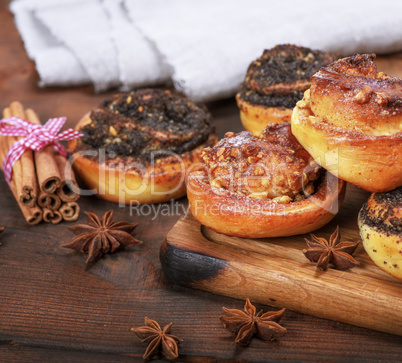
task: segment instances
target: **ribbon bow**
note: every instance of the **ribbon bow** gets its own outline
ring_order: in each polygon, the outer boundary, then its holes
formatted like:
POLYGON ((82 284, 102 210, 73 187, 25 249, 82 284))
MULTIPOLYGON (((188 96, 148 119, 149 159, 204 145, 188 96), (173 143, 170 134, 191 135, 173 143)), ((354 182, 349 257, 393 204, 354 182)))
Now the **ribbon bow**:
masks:
POLYGON ((27 149, 38 151, 43 150, 46 146, 51 145, 63 156, 67 156, 66 149, 58 142, 64 140, 70 140, 84 136, 84 135, 72 129, 68 129, 58 134, 66 119, 65 117, 55 118, 49 119, 45 125, 34 124, 16 117, 9 117, 0 120, 0 134, 6 136, 22 136, 22 138, 11 145, 5 157, 3 164, 3 170, 7 181, 9 184, 11 178, 13 165, 22 155, 27 149))

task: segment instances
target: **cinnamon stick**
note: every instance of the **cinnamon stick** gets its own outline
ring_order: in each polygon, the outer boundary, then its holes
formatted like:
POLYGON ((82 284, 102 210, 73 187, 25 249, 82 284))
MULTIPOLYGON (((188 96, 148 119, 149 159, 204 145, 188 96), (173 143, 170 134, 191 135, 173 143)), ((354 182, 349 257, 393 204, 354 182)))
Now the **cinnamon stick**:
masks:
POLYGON ((37 200, 38 204, 41 208, 47 208, 53 211, 58 210, 61 205, 61 201, 59 197, 55 194, 49 194, 42 191, 41 191, 37 200))
POLYGON ((55 155, 56 162, 58 166, 61 179, 61 182, 60 186, 57 190, 57 194, 62 201, 67 202, 71 202, 75 201, 79 198, 80 194, 79 195, 80 190, 76 182, 75 177, 70 164, 65 157, 59 154, 55 155))
MULTIPOLYGON (((33 225, 40 223, 42 221, 43 215, 42 211, 35 203, 34 206, 30 207, 23 203, 20 198, 18 194, 17 189, 15 182, 15 178, 12 178, 9 185, 10 189, 12 192, 26 221, 30 224, 33 225)), ((0 148, 0 159, 3 161, 8 150, 8 145, 4 143, 0 143, 1 147, 0 148)))
POLYGON ((74 202, 65 202, 67 203, 63 203, 59 210, 62 215, 63 219, 66 221, 73 221, 77 220, 79 215, 80 209, 78 203, 74 202))
POLYGON ((61 222, 62 220, 62 216, 60 212, 56 210, 51 210, 47 208, 43 208, 43 220, 48 223, 57 224, 61 222))
MULTIPOLYGON (((34 206, 37 198, 38 185, 37 184, 33 154, 31 150, 26 150, 22 156, 13 164, 13 172, 11 178, 14 182, 17 195, 17 199, 27 206, 34 206)), ((3 112, 3 117, 9 117, 14 116, 23 119, 27 119, 23 108, 21 104, 17 102, 12 102, 9 108, 5 108, 3 112)), ((7 145, 7 152, 13 143, 17 141, 20 138, 0 135, 0 143, 7 145)), ((0 161, 2 166, 6 154, 4 154, 0 161)))
MULTIPOLYGON (((54 157, 54 150, 52 146, 46 146, 42 151, 38 152, 34 151, 34 157, 36 168, 36 172, 39 186, 41 191, 48 193, 54 193, 60 185, 60 176, 58 168, 56 161, 54 157)), ((41 124, 40 120, 36 113, 31 109, 26 110, 27 119, 32 123, 41 124)))
MULTIPOLYGON (((63 219, 67 221, 74 221, 79 218, 80 206, 75 202, 79 197, 79 189, 70 165, 65 157, 55 153, 52 146, 48 146, 43 150, 39 152, 28 150, 23 155, 13 166, 13 172, 10 184, 10 188, 26 220, 30 224, 36 224, 43 220, 55 224, 60 223, 63 219)), ((27 120, 33 123, 40 124, 39 116, 31 109, 24 110, 23 106, 18 102, 14 102, 9 105, 11 106, 3 111, 4 117, 14 116, 23 119, 27 120)), ((15 137, 6 137, 0 135, 0 160, 2 164, 10 146, 18 139, 15 137)))
POLYGON ((39 223, 42 221, 43 215, 42 211, 36 204, 32 207, 29 207, 21 202, 18 196, 15 184, 13 180, 10 183, 10 188, 16 200, 25 219, 29 224, 34 225, 39 223))

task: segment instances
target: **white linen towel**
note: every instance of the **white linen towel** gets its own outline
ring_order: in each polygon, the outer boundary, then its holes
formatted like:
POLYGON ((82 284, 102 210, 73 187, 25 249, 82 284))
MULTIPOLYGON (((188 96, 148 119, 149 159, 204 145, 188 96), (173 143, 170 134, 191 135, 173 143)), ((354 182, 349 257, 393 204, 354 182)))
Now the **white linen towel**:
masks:
POLYGON ((35 62, 40 78, 40 86, 83 84, 93 82, 96 92, 118 86, 125 91, 138 86, 154 85, 171 79, 176 87, 195 101, 207 101, 233 95, 242 81, 249 63, 262 54, 263 50, 282 43, 290 43, 349 55, 356 52, 369 52, 384 53, 402 50, 402 2, 395 0, 380 6, 378 2, 364 0, 327 2, 316 0, 305 2, 290 0, 283 2, 274 2, 262 0, 206 0, 200 1, 168 0, 15 0, 11 4, 17 26, 24 41, 28 54, 35 62))
POLYGON ((124 8, 121 0, 104 0, 104 5, 109 17, 111 28, 111 33, 117 52, 117 56, 120 72, 120 82, 123 90, 129 90, 135 87, 159 84, 168 81, 171 77, 172 71, 171 67, 164 62, 162 56, 152 42, 148 41, 141 33, 134 23, 131 22, 124 8))
MULTIPOLYGON (((55 1, 34 0, 29 1, 16 1, 11 4, 11 9, 14 13, 16 24, 24 41, 25 46, 28 56, 35 61, 40 78, 39 86, 71 86, 89 83, 91 80, 83 67, 74 54, 59 40, 53 36, 50 32, 35 16, 34 11, 42 6, 49 6, 55 1)), ((58 4, 62 4, 61 0, 58 4)))

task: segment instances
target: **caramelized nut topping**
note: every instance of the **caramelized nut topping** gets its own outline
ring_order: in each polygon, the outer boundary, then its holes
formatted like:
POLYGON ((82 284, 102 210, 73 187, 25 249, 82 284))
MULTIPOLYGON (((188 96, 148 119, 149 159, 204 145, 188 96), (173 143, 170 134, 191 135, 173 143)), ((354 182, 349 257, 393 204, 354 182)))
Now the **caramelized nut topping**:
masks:
POLYGON ((371 87, 367 85, 365 85, 361 91, 355 96, 355 100, 360 104, 363 104, 368 102, 370 98, 373 91, 371 87))
POLYGON ((263 137, 262 133, 259 131, 253 131, 253 136, 259 139, 262 139, 263 137))
POLYGON ((314 187, 312 183, 309 184, 305 187, 303 191, 304 191, 304 194, 308 196, 308 195, 312 195, 314 192, 314 187))
POLYGON ((222 185, 220 179, 218 178, 214 179, 210 182, 210 184, 211 186, 217 188, 221 188, 222 185))
POLYGON ((239 157, 240 153, 239 149, 237 147, 233 147, 232 149, 231 147, 230 155, 235 158, 239 157))
POLYGON ((378 72, 378 73, 376 78, 378 79, 387 80, 391 78, 390 76, 385 74, 382 71, 378 72))
POLYGON ((247 157, 249 158, 247 159, 250 164, 254 164, 254 163, 258 162, 259 158, 253 156, 249 156, 251 157, 247 157))
POLYGON ((115 128, 112 126, 110 126, 109 129, 109 133, 114 136, 117 136, 117 132, 115 128))
POLYGON ((281 203, 286 204, 291 202, 291 198, 288 196, 279 196, 281 197, 277 197, 273 198, 273 201, 277 203, 281 203))
POLYGON ((242 146, 242 151, 245 155, 246 156, 251 156, 256 152, 257 148, 258 147, 253 144, 249 143, 242 146))
POLYGON ((268 197, 268 193, 266 192, 255 192, 257 193, 252 193, 247 196, 255 199, 266 199, 268 197))
POLYGON ((262 186, 265 187, 269 186, 270 182, 270 179, 268 178, 262 178, 261 181, 262 186))
POLYGON ((241 164, 240 162, 238 166, 240 171, 241 172, 247 171, 246 170, 248 167, 247 163, 243 162, 241 162, 241 164))
POLYGON ((391 99, 392 98, 385 93, 377 93, 376 102, 380 105, 384 106, 388 104, 388 103, 391 99))
POLYGON ((257 166, 254 170, 254 175, 259 176, 261 176, 265 174, 265 172, 264 168, 260 167, 262 166, 257 166))
MULTIPOLYGON (((204 160, 209 173, 212 179, 219 178, 220 186, 240 195, 252 196, 254 197, 264 195, 270 199, 285 196, 287 197, 276 199, 281 203, 288 203, 300 195, 299 199, 306 198, 302 188, 319 177, 320 170, 310 155, 298 142, 291 132, 290 123, 272 124, 259 133, 261 138, 256 139, 253 132, 242 132, 231 137, 222 139, 216 146, 205 150, 204 160)), ((309 193, 315 189, 308 189, 309 193)))
POLYGON ((229 138, 234 136, 235 135, 234 132, 226 132, 224 136, 225 138, 229 138))

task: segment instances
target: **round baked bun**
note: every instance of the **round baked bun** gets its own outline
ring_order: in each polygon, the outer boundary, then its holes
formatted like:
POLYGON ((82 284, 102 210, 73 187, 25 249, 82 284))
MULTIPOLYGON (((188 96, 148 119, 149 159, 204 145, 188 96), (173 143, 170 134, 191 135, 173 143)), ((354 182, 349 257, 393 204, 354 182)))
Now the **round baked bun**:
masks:
POLYGON ((363 205, 359 213, 358 219, 358 223, 363 244, 366 251, 375 264, 383 270, 396 278, 402 280, 402 188, 401 187, 392 191, 384 193, 373 193, 370 197, 367 203, 363 205))
POLYGON ((249 65, 245 78, 236 97, 242 123, 246 130, 255 131, 260 131, 269 123, 290 122, 292 111, 297 101, 301 99, 304 91, 310 87, 310 76, 323 66, 333 62, 335 58, 328 53, 288 44, 282 44, 263 52, 262 56, 249 65))
POLYGON ((290 236, 314 231, 329 222, 339 210, 344 197, 346 183, 320 168, 292 135, 289 123, 269 124, 264 130, 257 132, 228 133, 214 147, 205 149, 202 155, 205 166, 204 170, 192 172, 188 177, 187 194, 192 214, 202 224, 218 232, 235 236, 251 238, 290 236))
POLYGON ((67 147, 72 154, 73 167, 76 173, 89 189, 86 194, 94 192, 102 199, 122 203, 159 203, 182 197, 186 194, 185 178, 189 171, 198 167, 201 152, 205 147, 214 145, 217 140, 215 129, 211 125, 211 117, 205 107, 196 105, 182 95, 170 90, 151 89, 140 89, 124 94, 118 94, 106 100, 97 108, 80 120, 74 129, 83 133, 84 137, 70 141, 67 147))
POLYGON ((319 164, 340 178, 369 191, 376 192, 389 191, 402 185, 402 80, 379 73, 373 61, 375 54, 364 54, 341 59, 313 74, 311 88, 304 93, 303 100, 297 103, 292 115, 292 132, 300 142, 319 164))

